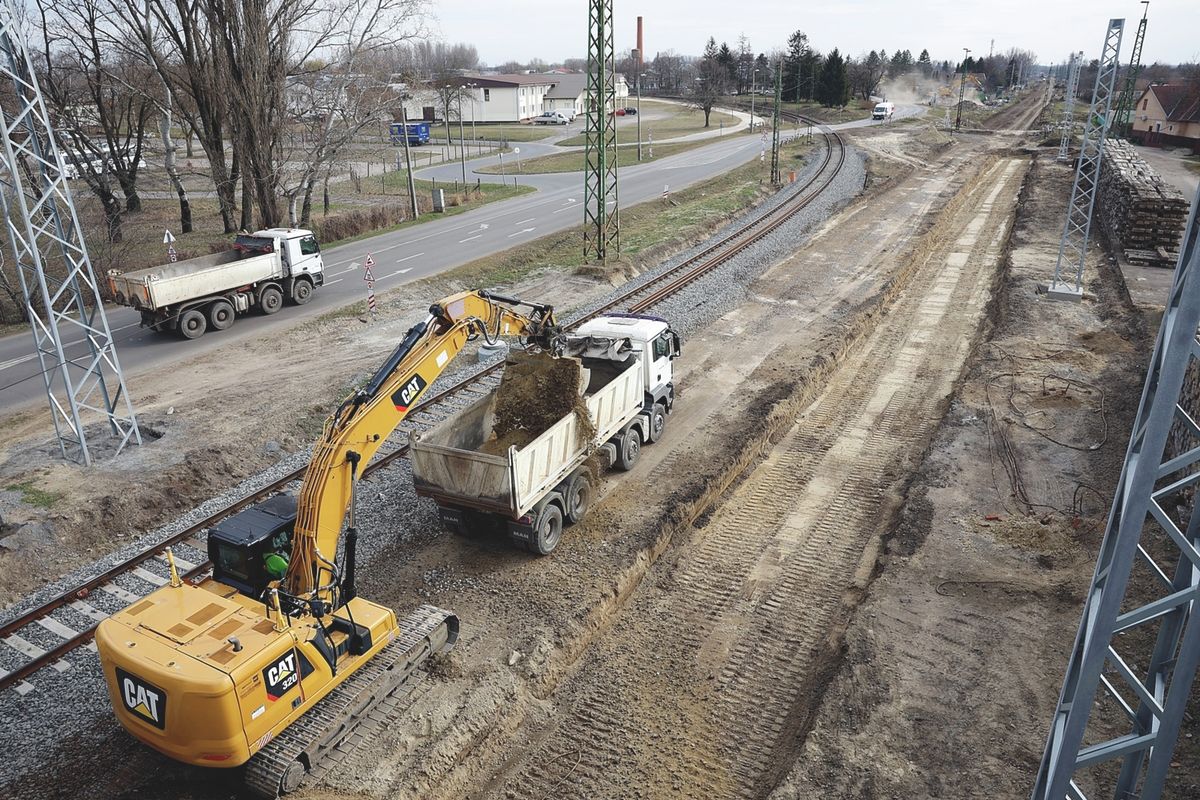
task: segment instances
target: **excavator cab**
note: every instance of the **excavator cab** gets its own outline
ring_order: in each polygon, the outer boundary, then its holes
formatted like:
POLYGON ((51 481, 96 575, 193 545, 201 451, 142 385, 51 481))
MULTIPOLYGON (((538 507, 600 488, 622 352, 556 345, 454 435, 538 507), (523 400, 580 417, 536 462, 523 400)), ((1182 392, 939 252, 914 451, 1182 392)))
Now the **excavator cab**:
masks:
POLYGON ((220 583, 230 586, 249 597, 262 600, 269 584, 282 578, 286 572, 297 508, 296 496, 288 494, 278 494, 242 510, 220 522, 208 532, 208 556, 213 565, 213 578, 220 583))

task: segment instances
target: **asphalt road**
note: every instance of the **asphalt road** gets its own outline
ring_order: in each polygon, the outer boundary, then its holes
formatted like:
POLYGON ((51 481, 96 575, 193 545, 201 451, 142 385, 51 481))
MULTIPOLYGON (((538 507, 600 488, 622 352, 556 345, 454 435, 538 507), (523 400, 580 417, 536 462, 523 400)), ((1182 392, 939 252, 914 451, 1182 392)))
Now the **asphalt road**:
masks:
MULTIPOLYGON (((539 191, 450 217, 324 250, 326 281, 306 307, 288 306, 270 318, 253 313, 239 318, 231 328, 188 341, 139 328, 139 315, 129 308, 109 308, 108 319, 127 380, 136 386, 136 374, 295 324, 366 297, 361 265, 368 253, 374 257, 375 289, 378 293, 583 222, 583 185, 581 172, 518 176, 520 183, 535 186, 539 191)), ((662 196, 665 185, 675 191, 719 175, 758 157, 762 145, 759 136, 725 136, 715 138, 713 143, 641 166, 631 166, 620 170, 619 200, 622 208, 662 196)), ((45 391, 30 332, 0 338, 0 413, 11 413, 36 402, 45 402, 45 391)), ((461 179, 461 165, 442 164, 416 173, 420 178, 461 179)), ((547 152, 563 151, 550 143, 519 143, 522 160, 547 152)), ((68 337, 68 358, 80 358, 86 353, 83 338, 68 337)), ((499 161, 495 156, 467 161, 467 170, 499 161)), ((898 117, 923 113, 923 108, 914 106, 897 109, 898 117)), ((849 128, 879 123, 863 120, 834 127, 849 128)), ((505 158, 506 170, 515 166, 513 155, 505 158)), ((567 133, 572 136, 582 124, 577 121, 567 133)), ((498 181, 500 176, 480 176, 486 181, 498 181)))

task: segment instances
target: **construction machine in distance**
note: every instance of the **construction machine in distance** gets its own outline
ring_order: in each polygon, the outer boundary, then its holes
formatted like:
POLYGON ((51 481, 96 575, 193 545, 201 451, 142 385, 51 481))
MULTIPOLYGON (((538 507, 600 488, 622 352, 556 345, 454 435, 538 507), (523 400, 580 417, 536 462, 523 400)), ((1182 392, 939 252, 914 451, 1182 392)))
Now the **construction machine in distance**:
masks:
POLYGON ((477 291, 459 293, 432 306, 428 318, 414 326, 364 387, 351 394, 328 419, 313 452, 298 499, 282 494, 232 515, 210 531, 207 547, 214 572, 196 585, 180 579, 172 561, 170 582, 99 624, 95 639, 117 720, 138 740, 174 759, 198 766, 233 768, 245 764, 245 783, 256 793, 272 798, 293 790, 377 703, 404 690, 415 670, 433 654, 453 646, 459 630, 455 615, 427 605, 399 619, 393 610, 355 595, 356 527, 354 517, 355 486, 362 468, 469 340, 520 336, 526 346, 561 355, 564 339, 551 307, 477 291))

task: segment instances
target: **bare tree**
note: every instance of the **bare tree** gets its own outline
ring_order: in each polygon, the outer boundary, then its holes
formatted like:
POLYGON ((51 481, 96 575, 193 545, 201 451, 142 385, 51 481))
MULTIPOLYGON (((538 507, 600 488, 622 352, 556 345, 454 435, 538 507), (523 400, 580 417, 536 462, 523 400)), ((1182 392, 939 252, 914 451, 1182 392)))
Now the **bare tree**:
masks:
POLYGON ((194 131, 208 161, 210 177, 215 187, 225 233, 237 231, 235 193, 236 179, 231 176, 225 145, 230 129, 229 104, 227 88, 228 74, 224 67, 224 51, 214 46, 214 33, 208 8, 202 0, 120 0, 119 15, 135 30, 143 27, 136 21, 150 15, 148 25, 153 33, 153 45, 148 55, 162 79, 170 85, 177 106, 189 129, 194 131))
POLYGON ((712 109, 728 89, 729 72, 725 64, 720 59, 720 53, 714 39, 710 37, 698 67, 698 71, 694 84, 688 96, 689 106, 702 111, 705 116, 705 128, 709 127, 712 109))
POLYGON ((122 205, 116 196, 115 182, 124 196, 124 211, 137 212, 142 208, 137 188, 137 177, 142 158, 146 129, 151 113, 151 103, 140 93, 130 88, 130 81, 113 77, 123 73, 136 80, 138 65, 120 60, 110 45, 116 34, 110 27, 103 0, 38 0, 42 31, 43 88, 55 115, 55 122, 67 150, 67 160, 99 199, 104 212, 109 240, 120 241, 122 205))

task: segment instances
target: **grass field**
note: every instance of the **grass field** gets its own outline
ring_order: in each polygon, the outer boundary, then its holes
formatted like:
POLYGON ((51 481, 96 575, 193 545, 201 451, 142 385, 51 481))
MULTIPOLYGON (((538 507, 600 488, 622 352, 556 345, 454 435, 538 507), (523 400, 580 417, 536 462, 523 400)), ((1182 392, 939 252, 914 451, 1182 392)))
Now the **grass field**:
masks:
MULTIPOLYGON (((670 202, 652 200, 620 211, 622 254, 620 259, 610 264, 611 269, 657 263, 664 252, 694 243, 734 215, 743 211, 768 192, 769 166, 756 161, 672 194, 670 202)), ((564 271, 599 268, 585 265, 582 253, 582 228, 575 227, 474 261, 452 270, 445 276, 466 285, 507 285, 544 268, 564 271)), ((782 170, 798 169, 811 144, 796 142, 784 146, 781 152, 782 170)))
MULTIPOLYGON (((652 137, 656 142, 681 136, 720 129, 722 125, 727 129, 739 124, 738 117, 714 110, 711 115, 709 128, 705 128, 703 112, 680 105, 642 99, 642 140, 652 137)), ((637 117, 630 117, 617 117, 617 139, 619 144, 637 143, 637 117)), ((556 143, 562 146, 584 145, 585 141, 584 135, 577 135, 556 143)), ((636 99, 628 103, 636 106, 636 99)))
MULTIPOLYGON (((637 144, 620 146, 618 154, 618 169, 652 162, 713 143, 712 139, 698 141, 657 144, 651 148, 644 143, 642 161, 637 161, 637 144)), ((581 150, 577 150, 529 159, 522 162, 522 174, 539 174, 583 171, 585 167, 585 153, 581 150)), ((499 165, 491 165, 475 170, 482 174, 502 174, 499 165)), ((514 170, 513 164, 506 164, 504 174, 511 174, 514 170)), ((744 131, 736 135, 746 136, 748 132, 744 131)))

